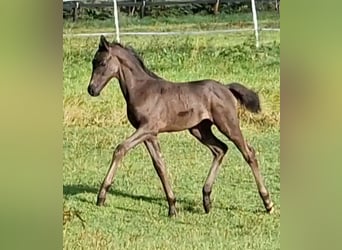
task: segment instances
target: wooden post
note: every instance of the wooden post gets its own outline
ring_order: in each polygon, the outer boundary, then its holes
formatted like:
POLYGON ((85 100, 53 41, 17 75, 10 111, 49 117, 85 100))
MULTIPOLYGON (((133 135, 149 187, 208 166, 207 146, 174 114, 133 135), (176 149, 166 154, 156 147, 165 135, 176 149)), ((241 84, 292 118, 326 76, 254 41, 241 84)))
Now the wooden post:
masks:
POLYGON ((73 10, 72 8, 73 22, 76 22, 78 17, 78 14, 79 2, 75 2, 74 5, 73 10))
POLYGON ((279 15, 280 13, 280 0, 276 0, 276 8, 279 15))
POLYGON ((116 33, 116 41, 120 43, 119 25, 118 12, 117 4, 117 0, 113 0, 113 5, 114 5, 113 7, 115 27, 116 33))
POLYGON ((217 0, 214 6, 214 14, 216 15, 219 13, 218 9, 219 11, 219 2, 221 1, 217 0))
POLYGON ((141 10, 140 14, 140 18, 143 18, 144 16, 145 8, 146 4, 146 0, 142 0, 141 10))
POLYGON ((255 4, 255 0, 251 0, 252 11, 253 17, 254 28, 255 32, 256 42, 256 47, 259 48, 259 36, 258 29, 257 16, 255 4))
POLYGON ((73 22, 75 22, 77 17, 77 11, 75 5, 72 10, 73 22))
MULTIPOLYGON (((134 5, 131 10, 130 14, 132 15, 130 16, 134 16, 134 11, 135 13, 136 6, 134 5)), ((138 2, 136 1, 138 0, 134 0, 134 3, 138 2)))

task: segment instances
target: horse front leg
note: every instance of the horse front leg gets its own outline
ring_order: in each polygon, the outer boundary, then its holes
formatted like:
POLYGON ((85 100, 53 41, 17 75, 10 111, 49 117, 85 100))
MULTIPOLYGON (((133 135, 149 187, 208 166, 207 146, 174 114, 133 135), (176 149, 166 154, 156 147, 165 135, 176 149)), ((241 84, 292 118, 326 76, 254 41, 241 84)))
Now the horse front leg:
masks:
POLYGON ((106 195, 111 186, 119 165, 126 153, 131 149, 147 139, 152 135, 151 131, 147 131, 144 129, 138 129, 129 137, 123 142, 117 146, 113 153, 112 160, 108 171, 101 185, 97 198, 97 202, 96 204, 101 207, 104 203, 106 198, 106 195))

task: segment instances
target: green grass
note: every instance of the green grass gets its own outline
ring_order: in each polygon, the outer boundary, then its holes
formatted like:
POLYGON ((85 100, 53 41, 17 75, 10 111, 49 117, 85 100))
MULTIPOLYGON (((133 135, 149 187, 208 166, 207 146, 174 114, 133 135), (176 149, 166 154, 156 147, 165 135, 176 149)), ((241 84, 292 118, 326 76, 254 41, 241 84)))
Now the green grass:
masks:
POLYGON ((66 216, 63 233, 63 244, 65 249, 261 249, 280 249, 280 88, 279 83, 280 65, 280 52, 279 33, 263 33, 261 35, 262 46, 259 50, 254 48, 253 35, 237 34, 208 36, 136 37, 125 37, 122 42, 131 44, 143 57, 148 67, 165 78, 175 81, 183 81, 207 78, 212 78, 223 82, 238 81, 258 91, 261 97, 263 110, 261 114, 256 115, 240 110, 241 126, 246 139, 254 146, 266 184, 276 205, 275 214, 269 215, 265 213, 254 182, 251 171, 236 148, 215 129, 215 134, 229 145, 229 150, 213 188, 213 206, 210 214, 205 214, 202 205, 201 190, 212 160, 209 150, 200 144, 185 131, 171 134, 161 134, 159 137, 170 180, 177 199, 178 216, 171 219, 167 217, 168 207, 162 187, 145 148, 141 145, 129 152, 125 157, 106 200, 106 206, 100 208, 95 205, 98 188, 108 168, 114 147, 134 131, 127 121, 125 110, 125 103, 116 80, 112 81, 103 91, 99 98, 91 98, 86 91, 91 72, 91 59, 96 49, 99 38, 64 39, 63 51, 64 95, 64 141, 63 188, 64 212, 80 213, 85 222, 84 229, 80 220, 75 216, 66 216))
MULTIPOLYGON (((235 14, 223 14, 216 15, 186 15, 182 17, 177 16, 152 18, 147 16, 142 19, 138 17, 130 17, 124 14, 120 14, 119 17, 120 31, 175 31, 198 30, 228 29, 235 28, 253 28, 253 19, 251 13, 235 14)), ((114 18, 109 18, 104 20, 78 20, 76 23, 69 20, 64 20, 64 33, 100 32, 114 32, 114 18)), ((258 23, 261 28, 268 28, 272 27, 275 28, 280 26, 280 19, 278 14, 274 12, 258 12, 258 23)))

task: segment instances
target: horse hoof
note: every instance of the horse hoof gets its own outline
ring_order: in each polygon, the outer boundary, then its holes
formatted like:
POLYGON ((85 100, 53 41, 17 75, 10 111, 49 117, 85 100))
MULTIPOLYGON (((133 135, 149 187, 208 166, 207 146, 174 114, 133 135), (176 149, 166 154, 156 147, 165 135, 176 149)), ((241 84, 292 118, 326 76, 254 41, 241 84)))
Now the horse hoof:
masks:
POLYGON ((268 214, 273 214, 275 210, 274 207, 271 207, 268 211, 267 210, 268 214))
POLYGON ((210 211, 210 206, 205 206, 204 209, 206 214, 208 214, 210 211))
POLYGON ((274 204, 272 202, 269 208, 266 208, 268 214, 272 214, 275 210, 274 208, 274 204))
POLYGON ((173 209, 170 209, 168 215, 169 217, 173 217, 177 215, 176 209, 175 208, 171 208, 173 209))

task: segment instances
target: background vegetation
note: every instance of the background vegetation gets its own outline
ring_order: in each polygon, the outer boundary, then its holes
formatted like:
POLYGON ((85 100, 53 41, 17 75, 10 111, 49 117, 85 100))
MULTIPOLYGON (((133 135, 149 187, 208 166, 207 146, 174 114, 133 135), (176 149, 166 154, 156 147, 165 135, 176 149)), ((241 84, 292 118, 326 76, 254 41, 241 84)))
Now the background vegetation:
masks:
MULTIPOLYGON (((216 14, 214 10, 214 4, 208 4, 195 3, 191 4, 169 5, 150 6, 146 5, 144 12, 144 17, 150 17, 154 18, 165 17, 178 17, 181 15, 201 15, 208 16, 206 15, 216 14)), ((241 0, 239 1, 220 1, 219 8, 219 13, 224 14, 247 13, 251 13, 251 2, 247 0, 241 0)), ((92 20, 104 20, 113 17, 113 7, 112 7, 81 8, 78 14, 78 18, 92 20)), ((256 7, 258 11, 274 11, 276 8, 275 0, 262 0, 260 1, 256 1, 256 7)), ((119 6, 119 10, 122 14, 129 15, 133 17, 139 17, 140 7, 131 7, 119 6)), ((65 8, 62 15, 66 18, 72 14, 72 10, 65 8)), ((96 3, 105 2, 107 1, 89 0, 83 0, 82 3, 96 3)), ((163 1, 166 3, 169 1, 163 1)))

